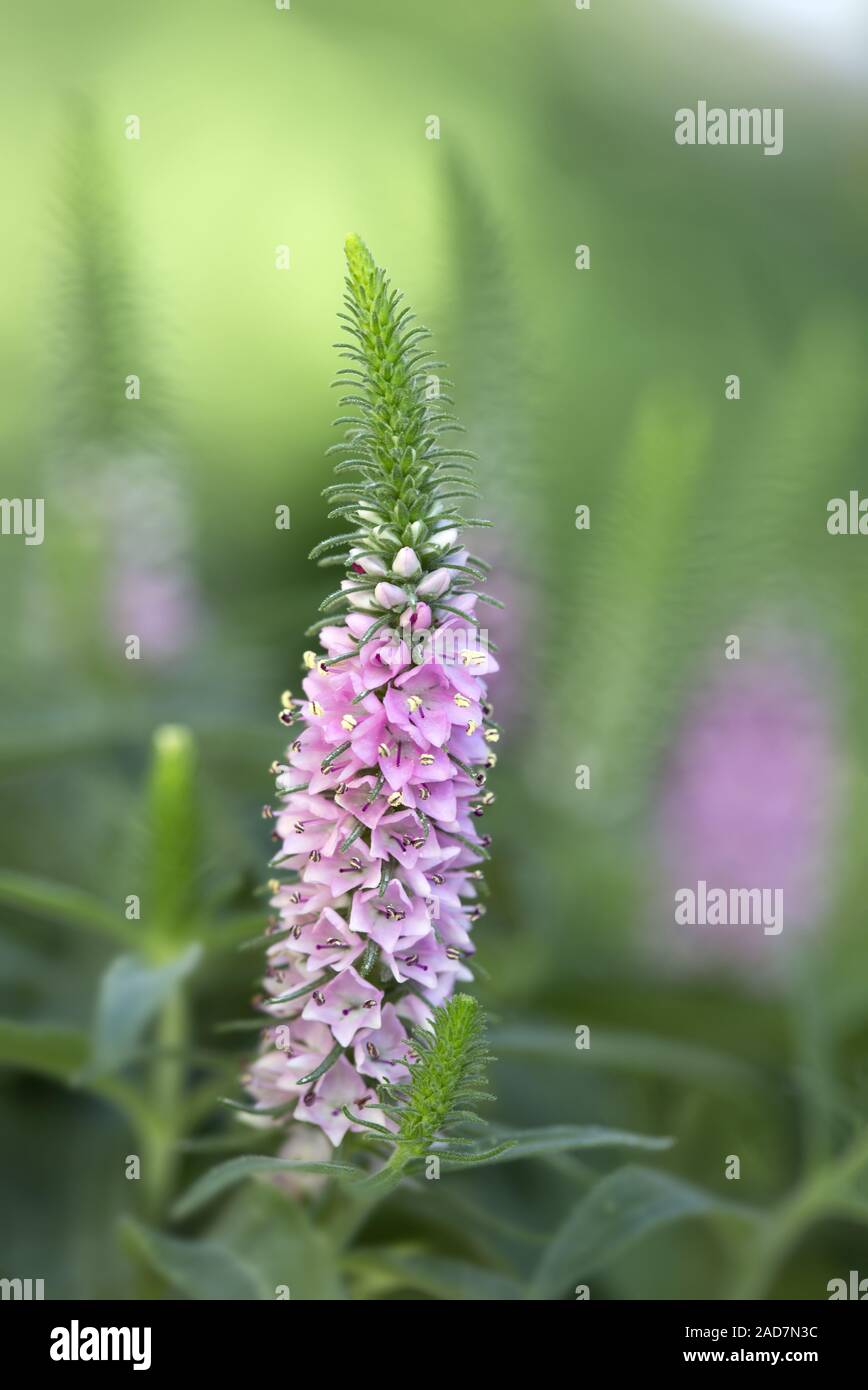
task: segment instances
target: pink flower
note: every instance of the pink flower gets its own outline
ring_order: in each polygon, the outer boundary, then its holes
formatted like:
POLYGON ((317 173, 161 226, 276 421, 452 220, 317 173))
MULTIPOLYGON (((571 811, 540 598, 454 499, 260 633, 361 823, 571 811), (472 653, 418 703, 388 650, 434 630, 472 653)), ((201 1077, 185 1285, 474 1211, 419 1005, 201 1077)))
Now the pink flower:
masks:
POLYGON ((347 1059, 343 1057, 302 1097, 294 1113, 296 1119, 319 1126, 334 1147, 340 1143, 352 1123, 343 1112, 344 1105, 357 1113, 376 1099, 374 1090, 365 1084, 357 1071, 347 1059))
POLYGON ((346 971, 338 975, 321 990, 314 991, 302 1014, 302 1018, 323 1022, 329 1026, 334 1037, 342 1046, 348 1046, 361 1027, 379 1027, 381 991, 364 979, 350 966, 346 971))
POLYGON ((361 1126, 353 1115, 393 1127, 378 1109, 377 1085, 406 1079, 412 1029, 427 1026, 433 1012, 471 973, 473 927, 482 914, 478 882, 485 843, 478 824, 492 798, 485 782, 499 735, 488 700, 487 678, 498 666, 476 633, 475 561, 458 542, 458 513, 436 477, 450 468, 448 447, 432 445, 441 430, 439 406, 427 404, 418 347, 403 349, 396 299, 353 244, 349 298, 376 366, 358 372, 373 408, 349 446, 355 459, 364 457, 362 482, 350 488, 350 533, 323 545, 346 544, 345 575, 329 601, 345 609, 319 630, 320 652, 306 652, 302 697, 285 697, 281 720, 293 729, 285 762, 275 767, 278 805, 268 809, 274 845, 271 931, 281 937, 267 948, 268 968, 258 1006, 267 1020, 262 1049, 245 1081, 260 1111, 295 1101, 293 1118, 316 1128, 333 1147, 361 1126))

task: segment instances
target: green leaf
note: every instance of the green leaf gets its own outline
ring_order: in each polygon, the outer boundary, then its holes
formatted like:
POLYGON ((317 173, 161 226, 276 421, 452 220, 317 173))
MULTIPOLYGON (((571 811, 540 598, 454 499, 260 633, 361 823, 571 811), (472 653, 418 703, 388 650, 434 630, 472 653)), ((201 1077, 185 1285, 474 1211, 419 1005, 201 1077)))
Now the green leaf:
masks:
POLYGON ((79 1030, 59 1026, 26 1024, 0 1019, 0 1065, 8 1065, 68 1083, 72 1082, 89 1056, 89 1043, 85 1034, 79 1030))
POLYGON ((125 1116, 141 1137, 150 1133, 154 1124, 154 1118, 140 1093, 117 1078, 106 1076, 88 1077, 84 1071, 90 1059, 90 1041, 81 1030, 46 1024, 26 1024, 0 1019, 0 1063, 52 1079, 66 1085, 85 1085, 87 1089, 116 1106, 125 1116))
POLYGON ((649 1136, 597 1126, 570 1126, 566 1125, 535 1128, 509 1133, 498 1131, 496 1137, 510 1146, 490 1157, 475 1155, 471 1148, 461 1161, 484 1165, 502 1163, 572 1151, 608 1148, 635 1148, 654 1151, 668 1149, 673 1143, 672 1138, 649 1136))
POLYGON ((197 936, 206 951, 218 951, 230 949, 252 949, 260 944, 264 949, 282 938, 280 933, 266 935, 262 933, 264 914, 261 909, 257 909, 217 918, 198 927, 197 936), (258 929, 260 934, 251 941, 251 933, 258 929))
POLYGON ((174 1206, 172 1214, 175 1219, 183 1219, 209 1202, 218 1195, 238 1183, 255 1176, 285 1172, 312 1173, 357 1180, 361 1175, 360 1170, 350 1165, 337 1163, 285 1159, 262 1155, 245 1155, 216 1166, 195 1182, 174 1206))
POLYGON ((347 1257, 347 1268, 365 1277, 377 1286, 379 1292, 407 1289, 420 1291, 435 1299, 453 1301, 513 1301, 523 1299, 523 1290, 515 1280, 480 1266, 452 1258, 407 1254, 385 1250, 366 1250, 362 1249, 347 1257))
POLYGON ((568 1025, 529 1023, 493 1030, 490 1040, 499 1057, 516 1056, 547 1063, 556 1062, 564 1065, 607 1069, 686 1082, 695 1082, 722 1087, 758 1087, 763 1079, 754 1068, 736 1058, 696 1045, 645 1034, 634 1034, 592 1028, 590 1048, 577 1050, 574 1036, 568 1025))
POLYGON ((154 966, 134 955, 120 956, 109 966, 102 979, 97 1005, 93 1042, 93 1061, 96 1068, 114 1070, 123 1065, 136 1050, 146 1028, 181 981, 191 974, 201 959, 202 947, 195 943, 181 955, 164 965, 154 966))
POLYGON ((529 1297, 536 1299, 555 1299, 615 1258, 646 1234, 665 1225, 694 1216, 725 1214, 753 1220, 755 1215, 749 1209, 725 1200, 666 1173, 628 1165, 603 1178, 575 1206, 546 1249, 534 1274, 529 1297))
POLYGON ((124 943, 129 946, 137 942, 137 935, 124 918, 120 910, 115 914, 101 902, 80 889, 5 870, 0 872, 0 903, 44 916, 61 925, 93 932, 124 943))
POLYGON ((254 1270, 226 1247, 214 1241, 185 1240, 163 1234, 128 1218, 121 1225, 121 1239, 126 1249, 174 1288, 194 1300, 235 1301, 264 1301, 273 1295, 254 1270))
POLYGON ((254 1268, 269 1292, 269 1297, 275 1297, 278 1286, 289 1286, 292 1301, 343 1301, 346 1297, 338 1262, 338 1251, 325 1232, 314 1225, 307 1204, 287 1198, 286 1193, 269 1184, 259 1183, 239 1191, 222 1208, 211 1230, 212 1236, 238 1256, 247 1266, 254 1268))

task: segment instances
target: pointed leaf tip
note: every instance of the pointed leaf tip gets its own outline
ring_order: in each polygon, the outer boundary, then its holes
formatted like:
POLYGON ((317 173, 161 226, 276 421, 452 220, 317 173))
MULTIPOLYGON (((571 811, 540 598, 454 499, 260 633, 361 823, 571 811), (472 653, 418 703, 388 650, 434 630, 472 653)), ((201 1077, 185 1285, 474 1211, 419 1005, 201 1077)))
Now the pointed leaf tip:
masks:
POLYGON ((375 263, 369 250, 361 238, 356 233, 352 233, 347 236, 345 243, 345 251, 348 267, 354 277, 369 276, 375 269, 375 263))

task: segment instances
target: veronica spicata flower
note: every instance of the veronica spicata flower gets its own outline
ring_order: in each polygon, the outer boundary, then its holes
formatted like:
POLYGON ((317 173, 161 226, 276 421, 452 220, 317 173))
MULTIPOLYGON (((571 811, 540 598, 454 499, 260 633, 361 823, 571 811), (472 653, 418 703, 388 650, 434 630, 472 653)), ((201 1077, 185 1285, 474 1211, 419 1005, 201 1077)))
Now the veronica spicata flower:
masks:
POLYGON ((340 481, 325 490, 333 510, 351 528, 314 548, 321 564, 340 566, 345 576, 320 607, 326 616, 314 626, 321 649, 304 653, 303 695, 284 694, 280 720, 293 731, 285 763, 274 765, 279 804, 266 808, 276 842, 264 994, 258 1005, 270 1018, 261 1052, 244 1080, 260 1111, 315 1126, 333 1147, 360 1126, 351 1115, 395 1131, 396 1121, 379 1108, 378 1086, 406 1083, 420 1051, 412 1036, 472 973, 472 927, 481 914, 481 867, 489 840, 479 823, 493 797, 485 786, 500 735, 487 698, 486 677, 497 668, 477 613, 486 567, 458 539, 464 526, 484 524, 461 515, 461 501, 476 494, 468 482, 471 455, 446 442, 457 427, 421 329, 358 237, 347 241, 346 342, 340 345, 349 365, 339 372, 346 440, 336 446, 340 481))

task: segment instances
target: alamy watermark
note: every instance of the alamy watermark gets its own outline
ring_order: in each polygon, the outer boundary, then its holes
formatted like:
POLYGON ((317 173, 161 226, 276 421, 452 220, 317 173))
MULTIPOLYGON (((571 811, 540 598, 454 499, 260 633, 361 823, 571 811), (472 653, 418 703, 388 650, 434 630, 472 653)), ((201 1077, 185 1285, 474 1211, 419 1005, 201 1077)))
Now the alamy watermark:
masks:
POLYGON ((51 1330, 50 1358, 55 1361, 132 1361, 134 1371, 150 1369, 151 1364, 151 1327, 110 1327, 80 1326, 78 1319, 73 1319, 69 1327, 57 1326, 51 1330))
POLYGON ((705 880, 699 880, 695 890, 691 888, 679 888, 674 895, 676 924, 695 926, 762 926, 765 935, 779 935, 783 928, 783 890, 766 888, 732 888, 728 890, 708 887, 705 880))
POLYGON ((21 1301, 44 1300, 44 1279, 0 1278, 0 1299, 21 1301))
POLYGON ((383 642, 382 655, 385 659, 399 662, 407 656, 413 665, 463 665, 472 673, 479 671, 484 675, 489 651, 488 629, 456 626, 412 631, 405 628, 386 628, 374 640, 383 642))
POLYGON ((680 145, 747 145, 762 146, 764 155, 780 155, 783 150, 783 108, 728 108, 709 107, 705 100, 699 100, 695 111, 691 108, 681 108, 675 112, 675 142, 680 145))
POLYGON ((44 498, 1 498, 0 503, 0 536, 23 536, 25 545, 41 545, 44 539, 44 498))

